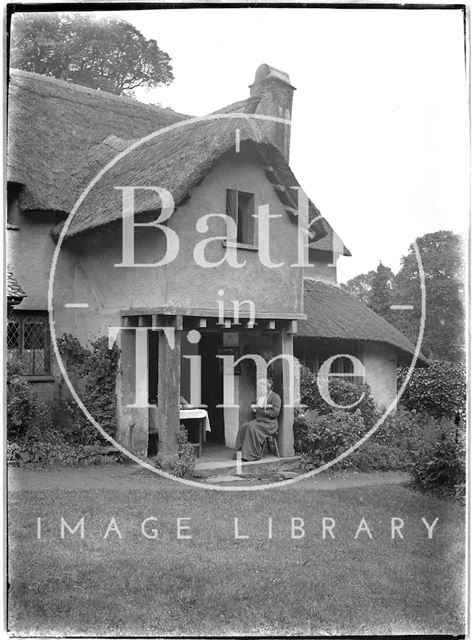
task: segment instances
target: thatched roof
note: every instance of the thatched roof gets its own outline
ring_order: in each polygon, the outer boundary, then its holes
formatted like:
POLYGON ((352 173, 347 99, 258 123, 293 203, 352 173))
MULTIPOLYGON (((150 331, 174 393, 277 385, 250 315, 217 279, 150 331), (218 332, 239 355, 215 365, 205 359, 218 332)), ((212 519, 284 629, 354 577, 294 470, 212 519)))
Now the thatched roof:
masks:
MULTIPOLYGON (((415 349, 414 345, 401 333, 394 327, 373 311, 350 294, 338 287, 319 281, 305 280, 304 312, 307 316, 307 320, 299 322, 297 337, 307 337, 340 340, 370 341, 388 344, 399 351, 400 359, 410 361, 415 349)), ((421 353, 416 365, 424 366, 428 364, 427 360, 421 353)))
POLYGON ((352 255, 349 249, 344 244, 340 237, 333 229, 327 220, 323 217, 323 223, 327 232, 324 237, 311 243, 310 244, 310 248, 327 253, 332 254, 333 250, 344 256, 350 256, 352 255))
MULTIPOLYGON (((116 185, 157 185, 170 190, 177 205, 183 201, 218 159, 235 147, 235 129, 239 127, 241 148, 252 149, 261 163, 278 196, 291 216, 296 205, 295 191, 291 187, 299 184, 280 152, 272 145, 267 121, 255 121, 248 115, 254 112, 258 99, 250 98, 221 109, 214 120, 191 119, 186 115, 28 72, 12 70, 9 94, 9 133, 8 180, 25 186, 20 197, 20 206, 25 210, 45 210, 69 213, 80 194, 90 181, 109 161, 135 141, 158 130, 188 120, 185 125, 166 132, 149 141, 118 162, 94 188, 75 217, 68 231, 68 237, 109 224, 121 216, 121 193, 112 187, 116 185)), ((155 196, 138 202, 137 213, 156 209, 155 196)), ((327 233, 321 221, 313 226, 313 241, 321 238, 327 233)), ((311 217, 320 212, 310 203, 311 217)))
MULTIPOLYGON (((68 230, 67 237, 72 237, 80 233, 103 226, 122 219, 121 191, 114 189, 115 185, 130 185, 139 186, 157 185, 171 192, 176 207, 190 195, 193 188, 202 181, 216 161, 227 153, 235 153, 235 128, 239 128, 240 149, 251 154, 267 169, 268 179, 277 184, 276 193, 289 210, 296 203, 292 189, 298 182, 280 152, 273 146, 264 132, 264 128, 242 116, 237 118, 223 116, 215 120, 197 120, 178 128, 167 131, 150 140, 122 159, 107 172, 94 188, 79 209, 68 230), (277 178, 271 177, 275 171, 277 178)), ((144 190, 135 204, 135 213, 142 213, 156 210, 156 196, 154 192, 144 190)), ((86 181, 92 178, 103 164, 103 153, 99 161, 91 166, 86 181)), ((322 222, 311 227, 315 230, 315 239, 325 234, 322 222)), ((316 214, 312 204, 312 215, 316 214)))
POLYGON ((18 283, 8 265, 6 270, 7 274, 7 288, 6 286, 8 304, 13 305, 19 304, 23 299, 26 295, 26 294, 18 283))
POLYGON ((78 196, 80 185, 80 168, 86 166, 90 154, 96 153, 95 147, 112 135, 122 139, 134 139, 142 137, 158 129, 183 120, 189 117, 171 110, 140 103, 134 100, 29 72, 11 69, 8 100, 8 181, 24 185, 19 204, 23 210, 51 210, 69 213, 78 196))

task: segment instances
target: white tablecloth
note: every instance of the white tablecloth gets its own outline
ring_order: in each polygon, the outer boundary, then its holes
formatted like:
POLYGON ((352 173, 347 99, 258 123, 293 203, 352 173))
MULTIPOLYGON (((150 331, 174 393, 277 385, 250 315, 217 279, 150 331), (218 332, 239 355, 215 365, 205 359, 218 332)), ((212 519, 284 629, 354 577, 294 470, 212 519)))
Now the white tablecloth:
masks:
POLYGON ((179 419, 186 419, 205 418, 205 431, 207 432, 211 431, 211 429, 207 411, 203 409, 180 409, 179 414, 179 419))

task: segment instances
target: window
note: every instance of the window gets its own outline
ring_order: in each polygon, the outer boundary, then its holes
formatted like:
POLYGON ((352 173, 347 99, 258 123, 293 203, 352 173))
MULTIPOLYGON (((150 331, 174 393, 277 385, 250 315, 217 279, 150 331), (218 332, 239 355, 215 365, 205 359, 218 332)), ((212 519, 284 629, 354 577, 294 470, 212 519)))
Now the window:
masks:
POLYGON ((8 183, 7 192, 7 229, 11 229, 15 230, 19 229, 18 222, 18 197, 20 190, 21 186, 14 183, 8 183))
POLYGON ((236 240, 238 244, 243 244, 253 246, 255 241, 254 236, 254 194, 227 188, 226 193, 226 214, 232 218, 235 222, 237 227, 237 236, 236 240))
POLYGON ((50 375, 50 347, 48 319, 46 314, 22 314, 16 313, 9 318, 7 332, 8 359, 21 360, 22 368, 22 373, 27 376, 43 376, 50 375))

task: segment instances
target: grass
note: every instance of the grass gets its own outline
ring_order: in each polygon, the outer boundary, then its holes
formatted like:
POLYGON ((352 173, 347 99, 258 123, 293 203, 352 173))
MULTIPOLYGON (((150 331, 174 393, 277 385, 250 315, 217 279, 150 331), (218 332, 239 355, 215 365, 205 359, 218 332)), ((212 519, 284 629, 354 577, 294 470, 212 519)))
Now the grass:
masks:
POLYGON ((458 504, 413 492, 402 486, 378 486, 320 492, 298 484, 289 488, 248 494, 200 491, 158 479, 156 487, 102 490, 16 491, 11 494, 9 509, 9 627, 15 634, 108 635, 311 635, 315 634, 462 633, 463 610, 462 605, 464 517, 458 504), (61 515, 72 525, 85 516, 85 536, 60 537, 61 515), (141 521, 150 516, 158 518, 159 539, 148 540, 141 535, 141 521), (192 540, 177 540, 176 518, 190 516, 192 540), (290 538, 290 517, 304 517, 306 536, 301 540, 290 538), (321 538, 321 517, 334 517, 336 540, 321 538), (404 540, 390 538, 390 518, 404 518, 404 540), (364 533, 353 539, 362 516, 369 523, 373 537, 372 541, 364 533), (111 533, 107 540, 103 538, 111 517, 115 518, 123 538, 111 533), (432 541, 428 540, 422 517, 430 522, 439 517, 432 541), (234 516, 239 518, 241 532, 250 535, 249 539, 234 540, 234 516), (42 517, 42 540, 36 540, 36 517, 42 517), (267 538, 267 517, 273 518, 273 539, 267 538))

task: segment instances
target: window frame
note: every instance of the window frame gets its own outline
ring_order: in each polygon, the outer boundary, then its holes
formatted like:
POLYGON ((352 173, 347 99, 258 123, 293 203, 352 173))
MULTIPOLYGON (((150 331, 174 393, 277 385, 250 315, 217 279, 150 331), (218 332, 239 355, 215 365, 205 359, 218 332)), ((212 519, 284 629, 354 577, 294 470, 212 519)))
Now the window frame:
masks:
MULTIPOLYGON (((27 380, 32 382, 39 381, 53 381, 51 351, 51 341, 49 328, 48 315, 45 311, 24 310, 24 311, 15 310, 8 319, 7 332, 10 323, 17 323, 19 327, 18 344, 18 357, 21 361, 25 353, 25 325, 27 325, 29 320, 34 320, 37 324, 40 319, 43 326, 43 331, 44 347, 41 349, 44 354, 44 364, 42 373, 35 373, 28 370, 20 375, 27 380)), ((8 344, 8 332, 7 334, 7 356, 9 359, 11 350, 8 344)))
POLYGON ((227 238, 222 244, 227 247, 234 246, 239 249, 258 250, 256 242, 256 232, 254 215, 255 211, 255 193, 238 189, 226 188, 226 215, 230 217, 234 220, 237 229, 236 242, 227 238), (248 212, 245 214, 246 222, 246 227, 243 226, 242 221, 241 209, 244 205, 243 200, 248 199, 246 204, 248 212))

